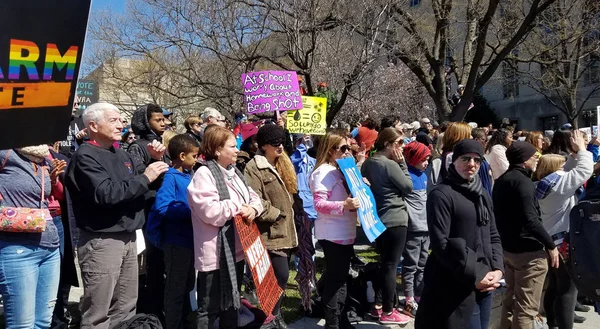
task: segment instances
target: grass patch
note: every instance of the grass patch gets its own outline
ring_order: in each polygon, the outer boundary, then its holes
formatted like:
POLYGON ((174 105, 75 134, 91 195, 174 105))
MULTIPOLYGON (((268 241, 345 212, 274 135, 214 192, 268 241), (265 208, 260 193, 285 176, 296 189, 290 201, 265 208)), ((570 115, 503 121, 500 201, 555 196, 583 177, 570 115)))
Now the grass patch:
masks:
MULTIPOLYGON (((290 274, 288 279, 287 288, 285 291, 285 296, 282 305, 282 311, 285 322, 289 324, 298 320, 304 316, 304 312, 301 303, 301 297, 297 282, 295 280, 297 272, 290 268, 290 274)), ((375 262, 379 261, 379 255, 373 247, 366 250, 357 252, 357 254, 365 263, 375 262)), ((315 262, 316 266, 316 275, 318 281, 325 269, 325 262, 324 258, 316 258, 315 262)))

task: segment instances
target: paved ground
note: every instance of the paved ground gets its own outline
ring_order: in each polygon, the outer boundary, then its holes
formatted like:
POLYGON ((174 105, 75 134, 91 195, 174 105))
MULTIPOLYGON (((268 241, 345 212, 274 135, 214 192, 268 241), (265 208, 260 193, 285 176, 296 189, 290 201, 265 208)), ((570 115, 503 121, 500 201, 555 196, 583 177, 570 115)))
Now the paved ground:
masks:
MULTIPOLYGON (((289 325, 289 329, 319 329, 324 327, 325 322, 323 319, 303 318, 289 325)), ((578 313, 578 314, 587 318, 587 320, 582 324, 575 324, 574 329, 600 329, 600 315, 599 315, 591 311, 586 313, 578 313)), ((399 328, 412 329, 414 328, 414 320, 410 320, 412 321, 403 326, 386 326, 380 325, 374 322, 365 321, 355 325, 356 329, 383 329, 386 327, 397 329, 399 328)), ((79 300, 83 293, 83 288, 72 288, 69 300, 70 308, 75 308, 79 300)), ((492 318, 497 317, 500 305, 494 303, 493 305, 492 318)), ((369 246, 357 246, 357 250, 365 249, 369 246)), ((322 256, 322 254, 319 250, 317 253, 317 257, 322 256)), ((494 325, 490 325, 490 329, 496 329, 494 325)), ((2 312, 2 308, 0 308, 0 315, 2 312)), ((77 270, 79 271, 78 265, 77 270)))
MULTIPOLYGON (((318 329, 324 327, 325 321, 323 320, 308 318, 303 318, 298 321, 294 323, 289 325, 289 329, 318 329)), ((588 318, 583 324, 575 324, 574 329, 596 329, 600 328, 600 316, 597 314, 593 314, 590 312, 586 313, 578 313, 588 318)), ((356 329, 380 329, 386 327, 393 328, 397 328, 414 329, 414 320, 403 326, 385 326, 372 322, 362 322, 358 324, 355 324, 356 329)))
MULTIPOLYGON (((289 329, 320 329, 324 327, 325 323, 324 319, 305 318, 305 317, 289 325, 289 329)), ((600 329, 600 315, 599 315, 591 311, 586 313, 578 313, 578 314, 587 318, 587 320, 582 324, 575 324, 573 329, 600 329)), ((407 329, 414 329, 414 320, 410 320, 412 321, 403 326, 386 326, 375 323, 376 322, 365 321, 355 325, 356 329, 383 329, 387 327, 398 329, 400 328, 407 329)), ((83 288, 73 288, 70 295, 69 302, 76 303, 78 302, 80 297, 83 293, 83 288)), ((493 305, 492 317, 499 315, 499 308, 500 306, 496 301, 493 305)), ((357 251, 367 249, 370 247, 366 246, 356 246, 357 251)), ((323 257, 322 251, 317 251, 317 257, 323 257)), ((489 329, 496 329, 492 324, 489 329)))

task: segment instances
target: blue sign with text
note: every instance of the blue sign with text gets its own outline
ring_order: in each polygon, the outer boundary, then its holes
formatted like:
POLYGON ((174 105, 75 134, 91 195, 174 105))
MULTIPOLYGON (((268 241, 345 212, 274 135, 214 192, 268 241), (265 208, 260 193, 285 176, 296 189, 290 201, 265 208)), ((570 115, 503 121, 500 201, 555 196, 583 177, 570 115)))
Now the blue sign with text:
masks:
POLYGON ((375 200, 370 187, 366 185, 361 174, 356 165, 353 158, 345 158, 337 160, 340 169, 344 175, 353 197, 358 198, 360 202, 360 206, 357 212, 362 227, 369 241, 372 242, 387 229, 385 226, 380 220, 377 213, 375 200))

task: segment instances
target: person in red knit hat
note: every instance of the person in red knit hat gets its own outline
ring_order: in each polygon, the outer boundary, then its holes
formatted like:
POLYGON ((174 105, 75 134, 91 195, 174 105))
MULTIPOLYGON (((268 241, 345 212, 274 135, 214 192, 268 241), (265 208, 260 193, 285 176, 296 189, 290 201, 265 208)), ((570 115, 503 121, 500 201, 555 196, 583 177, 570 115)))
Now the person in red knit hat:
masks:
POLYGON ((428 257, 429 243, 429 236, 426 215, 427 187, 427 178, 425 171, 428 166, 431 153, 430 149, 425 144, 414 141, 404 147, 403 152, 407 165, 409 174, 411 178, 413 186, 413 190, 405 198, 409 220, 408 223, 406 243, 403 253, 402 266, 402 274, 406 299, 403 313, 415 318, 418 307, 418 303, 423 289, 423 278, 424 268, 428 257))

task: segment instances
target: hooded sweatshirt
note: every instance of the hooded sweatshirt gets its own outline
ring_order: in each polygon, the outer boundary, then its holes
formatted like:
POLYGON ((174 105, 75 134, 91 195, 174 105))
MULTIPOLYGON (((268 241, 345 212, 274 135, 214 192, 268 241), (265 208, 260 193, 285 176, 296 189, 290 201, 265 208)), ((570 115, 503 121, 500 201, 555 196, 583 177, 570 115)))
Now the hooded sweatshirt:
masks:
MULTIPOLYGON (((156 140, 162 143, 162 137, 158 135, 151 129, 147 119, 147 106, 142 106, 135 111, 132 117, 131 124, 132 130, 139 138, 128 147, 127 151, 129 152, 136 162, 142 164, 143 170, 153 161, 146 146, 156 140)), ((170 164, 165 154, 162 160, 170 164)))
POLYGON ((408 225, 408 231, 413 232, 428 232, 427 221, 427 213, 426 209, 427 193, 427 176, 425 172, 411 166, 408 166, 408 171, 412 181, 413 189, 405 198, 409 218, 408 225))
POLYGON ((592 175, 594 165, 591 153, 585 150, 580 150, 575 157, 576 163, 575 168, 569 171, 560 170, 548 175, 536 183, 536 193, 535 195, 539 202, 543 227, 551 236, 560 233, 569 231, 569 219, 570 211, 577 204, 575 193, 592 175))

